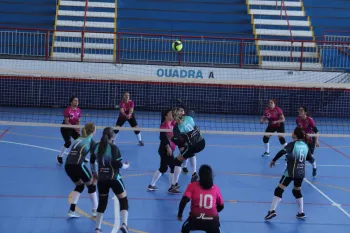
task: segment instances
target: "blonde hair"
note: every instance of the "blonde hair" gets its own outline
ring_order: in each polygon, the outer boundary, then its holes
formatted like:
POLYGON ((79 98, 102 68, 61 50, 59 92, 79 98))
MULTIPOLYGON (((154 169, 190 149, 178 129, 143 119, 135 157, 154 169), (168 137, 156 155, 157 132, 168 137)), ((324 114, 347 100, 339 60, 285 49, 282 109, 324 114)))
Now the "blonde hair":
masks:
POLYGON ((182 122, 184 117, 183 114, 180 113, 182 108, 176 108, 173 112, 173 117, 175 121, 179 123, 180 122, 182 122))
POLYGON ((82 137, 86 137, 95 132, 96 128, 97 127, 93 124, 95 123, 86 123, 84 127, 82 129, 82 137))

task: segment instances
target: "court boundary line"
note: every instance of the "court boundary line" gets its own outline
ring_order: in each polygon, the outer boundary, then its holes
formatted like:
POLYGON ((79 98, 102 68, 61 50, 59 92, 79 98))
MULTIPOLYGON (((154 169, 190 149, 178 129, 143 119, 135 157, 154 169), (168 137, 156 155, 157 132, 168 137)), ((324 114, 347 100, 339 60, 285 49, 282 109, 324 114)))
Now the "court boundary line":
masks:
POLYGON ((3 131, 2 132, 0 135, 0 139, 4 137, 7 132, 8 134, 8 132, 10 128, 11 127, 8 128, 3 131))
POLYGON ((337 208, 349 218, 350 218, 350 214, 344 209, 342 208, 340 204, 337 203, 322 191, 313 184, 308 179, 304 178, 305 183, 306 182, 319 193, 330 202, 331 202, 333 207, 334 205, 337 208))
POLYGON ((324 144, 331 149, 335 151, 339 154, 347 158, 348 159, 350 159, 350 156, 349 156, 341 151, 330 145, 322 140, 319 140, 320 142, 324 144))

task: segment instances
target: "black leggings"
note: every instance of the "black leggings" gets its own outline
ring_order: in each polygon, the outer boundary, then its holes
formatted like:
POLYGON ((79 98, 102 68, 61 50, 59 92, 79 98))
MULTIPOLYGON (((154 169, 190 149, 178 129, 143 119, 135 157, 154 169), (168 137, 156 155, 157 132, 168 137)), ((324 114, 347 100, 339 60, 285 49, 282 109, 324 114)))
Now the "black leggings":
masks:
MULTIPOLYGON (((122 116, 119 116, 117 120, 116 125, 118 127, 122 127, 126 121, 128 121, 131 127, 135 127, 138 126, 136 119, 134 114, 131 115, 133 116, 129 119, 126 118, 122 116)), ((136 130, 134 132, 135 134, 139 134, 141 132, 136 130)), ((118 130, 114 130, 114 133, 116 134, 120 131, 118 130)))
POLYGON ((160 166, 158 170, 162 173, 162 174, 167 172, 169 166, 170 170, 170 173, 174 173, 174 163, 173 165, 174 156, 173 154, 169 156, 167 153, 167 151, 166 147, 161 147, 163 146, 159 147, 158 152, 160 156, 160 166))
POLYGON ((220 233, 220 223, 218 219, 219 218, 212 219, 214 220, 209 220, 197 219, 196 217, 192 217, 190 216, 184 223, 182 226, 182 228, 181 233, 189 233, 192 231, 203 231, 207 233, 220 233))

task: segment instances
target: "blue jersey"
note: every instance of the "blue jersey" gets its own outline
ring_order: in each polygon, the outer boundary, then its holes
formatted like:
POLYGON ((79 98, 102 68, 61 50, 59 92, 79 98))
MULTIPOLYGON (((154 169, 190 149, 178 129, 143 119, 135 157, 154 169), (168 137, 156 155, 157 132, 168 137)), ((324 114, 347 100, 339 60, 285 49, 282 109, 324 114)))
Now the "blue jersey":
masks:
POLYGON ((196 144, 204 139, 200 132, 199 128, 196 125, 193 118, 190 116, 184 116, 182 122, 175 125, 174 130, 173 128, 174 137, 174 141, 177 145, 181 146, 185 143, 187 143, 192 146, 196 145, 196 144))
POLYGON ((91 136, 86 136, 88 137, 79 137, 79 138, 75 140, 69 153, 66 160, 66 164, 76 164, 81 165, 84 161, 86 157, 86 156, 90 151, 93 146, 94 146, 95 142, 93 141, 91 136))
POLYGON ((123 167, 122 161, 122 157, 119 150, 117 146, 112 143, 108 143, 105 151, 101 158, 98 157, 99 143, 97 143, 91 152, 91 156, 90 161, 91 164, 94 164, 97 159, 98 167, 98 176, 99 180, 110 180, 117 179, 120 177, 119 173, 119 169, 123 167))
POLYGON ((291 177, 294 178, 304 178, 305 176, 305 164, 306 160, 310 160, 311 156, 311 153, 307 144, 303 141, 298 140, 300 141, 295 141, 288 143, 284 150, 286 154, 287 162, 287 167, 285 172, 285 176, 291 177))

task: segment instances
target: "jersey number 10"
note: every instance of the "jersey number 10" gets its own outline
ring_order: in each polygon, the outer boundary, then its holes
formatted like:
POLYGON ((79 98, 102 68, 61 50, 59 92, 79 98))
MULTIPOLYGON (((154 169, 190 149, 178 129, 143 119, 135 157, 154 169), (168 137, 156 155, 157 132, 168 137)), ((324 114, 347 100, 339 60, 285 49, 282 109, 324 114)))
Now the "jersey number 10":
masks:
POLYGON ((213 196, 210 194, 204 194, 206 195, 200 194, 200 198, 199 205, 200 208, 211 209, 213 206, 213 196))

